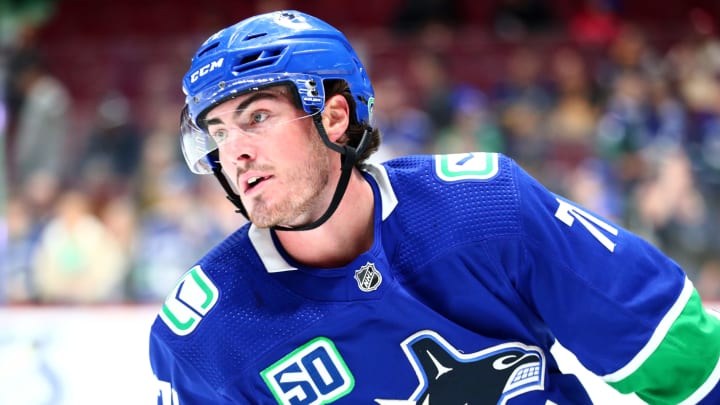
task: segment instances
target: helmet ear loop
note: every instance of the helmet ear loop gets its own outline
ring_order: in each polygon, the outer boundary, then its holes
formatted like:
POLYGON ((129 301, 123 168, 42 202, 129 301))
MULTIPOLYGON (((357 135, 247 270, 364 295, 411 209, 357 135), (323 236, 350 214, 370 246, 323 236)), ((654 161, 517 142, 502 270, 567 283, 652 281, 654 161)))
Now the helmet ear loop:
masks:
POLYGON ((324 144, 331 149, 341 154, 341 158, 343 164, 342 168, 345 169, 347 163, 351 169, 365 150, 370 140, 373 129, 369 126, 365 128, 363 135, 357 147, 353 147, 348 145, 338 145, 330 140, 326 132, 322 123, 322 118, 321 114, 315 113, 312 117, 315 125, 324 144))
POLYGON ((317 129, 324 144, 331 149, 339 153, 344 156, 346 154, 348 147, 339 145, 331 141, 328 136, 326 132, 322 123, 322 115, 318 110, 313 113, 312 116, 313 121, 317 129))

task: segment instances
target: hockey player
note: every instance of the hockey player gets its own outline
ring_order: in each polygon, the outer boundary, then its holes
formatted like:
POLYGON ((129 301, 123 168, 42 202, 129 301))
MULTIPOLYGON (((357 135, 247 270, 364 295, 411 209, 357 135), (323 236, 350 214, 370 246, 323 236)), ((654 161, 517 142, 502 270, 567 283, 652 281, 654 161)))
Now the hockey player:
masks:
POLYGON ((361 61, 342 33, 319 19, 293 10, 250 17, 213 35, 196 52, 183 82, 187 103, 182 115, 182 147, 192 172, 215 175, 248 222, 193 265, 167 297, 151 330, 151 365, 160 385, 159 404, 588 404, 590 398, 576 376, 561 373, 549 349, 558 339, 584 366, 622 393, 633 392, 650 404, 720 403, 720 321, 705 311, 698 294, 679 265, 639 237, 542 187, 507 156, 491 153, 404 157, 378 165, 365 162, 380 143, 378 130, 372 127, 373 89, 361 61))

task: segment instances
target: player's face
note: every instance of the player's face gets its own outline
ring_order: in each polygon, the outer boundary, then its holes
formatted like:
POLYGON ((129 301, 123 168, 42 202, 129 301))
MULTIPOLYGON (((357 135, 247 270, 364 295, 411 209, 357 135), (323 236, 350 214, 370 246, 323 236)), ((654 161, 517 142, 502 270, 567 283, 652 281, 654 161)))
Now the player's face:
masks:
POLYGON ((327 194, 330 167, 329 152, 318 135, 310 116, 295 107, 286 88, 275 87, 244 95, 221 104, 211 110, 206 117, 208 132, 218 142, 220 161, 224 170, 233 181, 251 220, 257 227, 284 226, 297 226, 310 222, 320 216, 326 206, 321 202, 327 194))

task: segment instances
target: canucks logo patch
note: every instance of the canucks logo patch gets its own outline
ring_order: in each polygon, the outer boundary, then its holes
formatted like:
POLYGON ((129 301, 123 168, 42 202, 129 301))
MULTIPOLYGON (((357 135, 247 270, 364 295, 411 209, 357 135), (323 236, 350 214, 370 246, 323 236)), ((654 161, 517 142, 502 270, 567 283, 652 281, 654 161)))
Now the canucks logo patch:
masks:
POLYGON ((159 315, 168 327, 175 333, 182 336, 190 334, 218 301, 219 294, 218 290, 198 264, 186 273, 166 299, 159 315))
POLYGON ((544 389, 545 359, 543 352, 540 348, 516 343, 506 343, 473 353, 464 353, 459 351, 434 331, 424 330, 409 337, 401 344, 417 376, 419 384, 408 400, 394 399, 375 399, 376 403, 381 405, 400 404, 420 404, 424 405, 443 404, 493 404, 504 405, 511 399, 529 391, 544 389))
POLYGON ((453 181, 472 180, 486 180, 492 178, 498 173, 499 168, 498 153, 471 152, 473 153, 439 155, 435 155, 435 166, 436 174, 441 180, 449 182, 453 181))
POLYGON ((376 290, 382 282, 382 276, 380 272, 376 269, 373 263, 368 262, 367 264, 363 266, 359 269, 355 271, 355 278, 361 291, 366 292, 370 292, 376 290))
POLYGON ((318 405, 330 403, 335 401, 351 392, 354 387, 355 379, 332 341, 324 337, 318 337, 303 345, 261 372, 261 375, 279 405, 318 405))

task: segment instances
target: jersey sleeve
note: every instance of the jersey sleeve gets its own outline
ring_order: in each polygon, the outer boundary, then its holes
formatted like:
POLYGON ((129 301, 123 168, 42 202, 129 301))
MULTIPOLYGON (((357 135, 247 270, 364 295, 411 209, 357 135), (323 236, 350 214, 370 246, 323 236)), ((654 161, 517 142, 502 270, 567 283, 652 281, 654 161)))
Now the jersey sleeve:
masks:
POLYGON ((219 396, 196 369, 176 355, 154 331, 157 326, 157 321, 150 336, 150 364, 158 385, 158 405, 215 404, 227 404, 225 400, 219 396))
POLYGON ((682 269, 672 260, 645 240, 613 223, 547 190, 516 165, 519 206, 522 224, 523 257, 511 276, 520 293, 537 312, 561 343, 575 354, 586 367, 619 391, 625 393, 634 392, 647 402, 656 404, 701 403, 720 403, 720 364, 720 320, 706 311, 699 295, 682 269))

